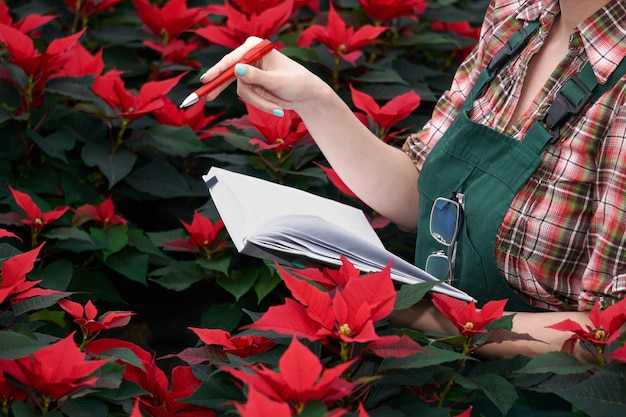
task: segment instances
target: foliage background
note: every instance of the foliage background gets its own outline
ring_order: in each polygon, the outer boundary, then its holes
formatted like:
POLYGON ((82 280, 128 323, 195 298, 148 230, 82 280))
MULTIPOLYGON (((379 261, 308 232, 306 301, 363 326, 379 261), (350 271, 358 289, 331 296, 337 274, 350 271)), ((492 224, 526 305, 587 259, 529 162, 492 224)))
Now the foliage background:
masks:
MULTIPOLYGON (((99 73, 54 78, 36 86, 38 99, 26 110, 24 92, 28 90, 28 76, 9 60, 11 54, 3 50, 0 89, 0 209, 4 226, 22 238, 23 242, 4 240, 0 245, 3 257, 32 248, 30 230, 8 213, 23 213, 9 192, 9 186, 29 194, 44 211, 65 205, 75 209, 85 204, 96 205, 111 196, 117 214, 128 221, 127 226, 112 227, 104 233, 89 223, 76 227, 69 212, 42 230, 37 242, 45 241, 41 274, 47 287, 74 293, 73 299, 85 302, 88 298, 104 308, 137 312, 124 336, 160 353, 171 352, 196 340, 185 328, 192 325, 234 330, 245 318, 241 308, 248 307, 258 310, 275 301, 281 287, 274 271, 262 262, 237 255, 230 245, 210 261, 220 265, 203 265, 197 254, 164 250, 161 243, 188 235, 179 221, 191 223, 195 209, 216 223, 218 219, 201 178, 212 164, 274 180, 360 206, 359 202, 337 190, 317 163, 328 166, 315 146, 309 142, 294 147, 280 160, 272 149, 260 151, 248 142, 259 133, 231 122, 248 114, 232 87, 204 109, 208 124, 174 126, 175 116, 161 122, 150 111, 122 128, 124 117, 91 90, 94 78, 114 69, 120 71, 126 90, 134 95, 148 82, 183 77, 164 96, 176 104, 198 85, 199 74, 232 48, 206 40, 191 31, 208 25, 199 21, 177 33, 176 38, 193 47, 185 54, 166 56, 145 45, 148 40, 160 46, 173 41, 149 29, 130 0, 81 17, 71 6, 82 2, 5 1, 15 22, 34 14, 55 17, 31 34, 36 49, 43 51, 53 40, 85 30, 77 41, 93 55, 101 53, 104 67, 99 73), (121 139, 119 146, 113 144, 116 137, 121 139)), ((366 45, 356 63, 340 62, 338 93, 350 103, 349 84, 384 103, 407 91, 414 91, 422 98, 419 108, 393 128, 414 130, 424 123, 437 97, 449 85, 461 48, 471 46, 476 40, 447 31, 434 31, 431 23, 464 21, 476 27, 486 6, 486 1, 432 1, 418 19, 400 18, 384 23, 392 28, 380 36, 376 45, 366 45)), ((225 17, 217 14, 207 15, 214 26, 227 27, 235 44, 250 34, 245 31, 259 25, 270 39, 284 44, 283 50, 331 83, 336 61, 326 46, 318 42, 308 49, 294 46, 303 28, 324 20, 329 3, 321 1, 319 13, 305 5, 277 27, 269 17, 256 17, 256 24, 231 30, 225 17)), ((339 0, 335 6, 350 27, 377 24, 363 12, 355 0, 339 0)), ((406 236, 389 226, 379 229, 383 241, 392 249, 410 259, 413 236, 406 236)), ((224 2, 189 1, 186 7, 224 6, 224 2)), ((406 134, 402 132, 389 140, 400 144, 406 134)), ((169 106, 170 115, 180 111, 169 106)), ((229 240, 223 232, 218 239, 229 240)))
MULTIPOLYGON (((36 358, 50 342, 61 358, 71 337, 81 350, 57 364, 56 372, 20 382, 0 372, 0 415, 30 417, 46 413, 53 416, 89 417, 133 415, 158 417, 232 415, 235 407, 224 400, 243 402, 242 388, 203 361, 244 367, 190 328, 223 330, 219 345, 232 347, 226 337, 285 300, 289 292, 273 264, 237 254, 222 226, 201 177, 214 165, 297 187, 363 208, 387 247, 411 261, 414 235, 400 231, 349 193, 337 179, 295 115, 289 112, 280 120, 245 107, 231 87, 213 102, 183 110, 177 104, 199 84, 198 75, 251 34, 271 39, 282 50, 328 82, 380 139, 400 147, 407 134, 425 124, 438 97, 450 84, 454 70, 475 42, 488 0, 373 1, 357 0, 317 1, 175 0, 155 2, 144 0, 93 0, 3 1, 0 5, 0 258, 3 267, 0 283, 0 370, 6 371, 21 358, 36 358), (52 379, 80 367, 86 348, 94 364, 99 356, 117 358, 97 371, 97 390, 83 387, 88 371, 78 371, 60 385, 80 384, 72 393, 37 404, 52 379), (302 45, 303 34, 314 27, 333 30, 302 45), (364 7, 386 3, 388 10, 364 7), (382 17, 387 10, 399 12, 390 18, 382 17)), ((563 353, 531 361, 525 358, 478 364, 473 374, 456 375, 458 370, 477 360, 468 356, 478 345, 511 337, 508 320, 496 320, 487 334, 478 329, 468 339, 406 333, 428 345, 429 354, 382 360, 364 349, 359 374, 371 416, 456 415, 483 401, 492 402, 492 415, 505 414, 516 400, 516 389, 555 394, 573 403, 576 414, 605 416, 623 412, 626 395, 624 358, 602 356, 611 349, 594 339, 596 332, 581 333, 605 367, 594 369, 563 353)), ((375 349, 408 353, 416 348, 381 328, 375 349), (381 340, 396 340, 397 346, 381 345, 381 340)), ((341 412, 314 401, 297 411, 304 417, 339 416, 341 412)), ((612 349, 622 344, 614 331, 626 318, 622 310, 608 316, 602 335, 611 335, 612 349)), ((251 359, 275 366, 289 341, 278 338, 280 347, 251 359)), ((409 306, 427 291, 403 287, 395 306, 409 306)), ((336 359, 319 342, 307 344, 330 367, 336 359)), ((251 391, 245 417, 264 415, 251 391)), ((355 404, 341 404, 362 416, 355 404)), ((268 345, 255 340, 252 350, 268 345)))

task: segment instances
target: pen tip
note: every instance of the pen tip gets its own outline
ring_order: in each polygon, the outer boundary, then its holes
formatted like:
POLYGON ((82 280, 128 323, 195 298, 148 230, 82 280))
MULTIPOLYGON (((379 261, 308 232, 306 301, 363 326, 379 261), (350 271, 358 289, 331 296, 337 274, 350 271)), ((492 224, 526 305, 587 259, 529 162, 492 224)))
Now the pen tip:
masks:
POLYGON ((195 93, 191 93, 190 95, 186 97, 180 105, 179 108, 184 108, 196 103, 199 99, 198 95, 195 93))

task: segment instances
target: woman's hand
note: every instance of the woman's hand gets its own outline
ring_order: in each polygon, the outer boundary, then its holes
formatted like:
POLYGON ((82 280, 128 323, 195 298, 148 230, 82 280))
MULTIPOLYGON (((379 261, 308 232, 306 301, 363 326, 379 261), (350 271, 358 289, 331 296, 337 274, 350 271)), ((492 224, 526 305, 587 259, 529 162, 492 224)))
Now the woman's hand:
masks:
MULTIPOLYGON (((306 105, 316 100, 316 92, 325 91, 329 89, 328 85, 301 65, 276 50, 272 50, 253 65, 237 64, 247 51, 263 40, 256 37, 249 37, 242 45, 226 55, 217 63, 203 74, 201 81, 205 84, 235 64, 235 75, 237 79, 237 93, 242 100, 266 112, 280 115, 283 109, 302 111, 306 105)), ((223 85, 208 94, 204 99, 209 101, 216 98, 228 85, 223 85)))

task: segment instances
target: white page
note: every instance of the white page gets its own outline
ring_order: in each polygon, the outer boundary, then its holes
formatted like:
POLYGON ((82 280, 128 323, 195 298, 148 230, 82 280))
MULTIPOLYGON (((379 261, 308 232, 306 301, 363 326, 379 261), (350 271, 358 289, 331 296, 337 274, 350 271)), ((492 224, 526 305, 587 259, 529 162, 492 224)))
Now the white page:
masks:
POLYGON ((228 232, 238 250, 242 251, 247 236, 252 234, 264 224, 273 220, 293 214, 314 215, 320 216, 329 222, 340 226, 379 247, 384 247, 380 239, 373 229, 362 211, 354 207, 301 190, 219 168, 213 166, 203 178, 205 182, 210 182, 214 176, 218 181, 208 187, 211 194, 228 232))

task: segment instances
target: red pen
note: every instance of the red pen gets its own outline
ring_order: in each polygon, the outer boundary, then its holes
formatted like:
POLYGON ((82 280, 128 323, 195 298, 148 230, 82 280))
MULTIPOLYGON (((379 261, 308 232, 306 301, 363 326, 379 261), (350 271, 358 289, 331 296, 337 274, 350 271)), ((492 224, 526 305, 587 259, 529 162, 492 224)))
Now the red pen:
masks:
MULTIPOLYGON (((180 106, 181 109, 192 105, 199 101, 200 98, 208 94, 212 90, 223 84, 228 82, 235 78, 234 73, 234 64, 214 79, 203 85, 188 96, 185 99, 180 106)), ((246 53, 239 62, 245 64, 252 64, 274 49, 274 46, 272 42, 268 40, 264 40, 256 45, 246 53)))

